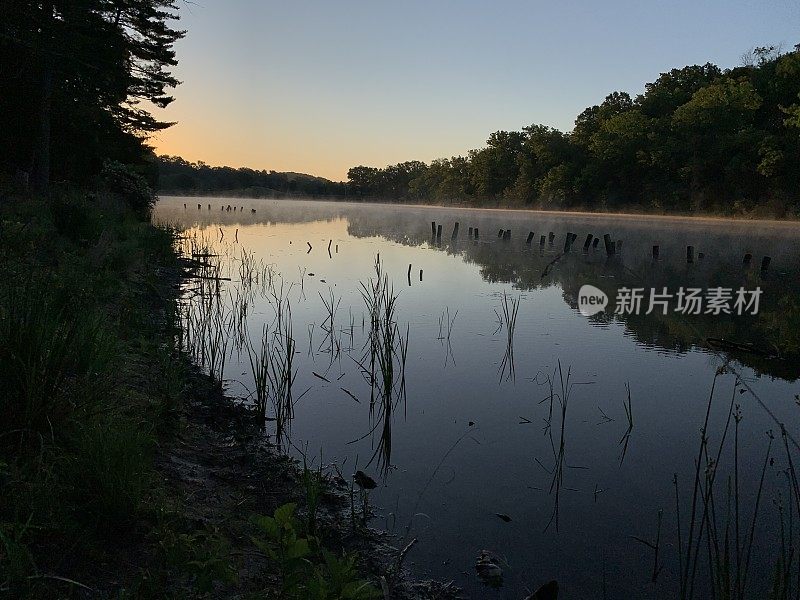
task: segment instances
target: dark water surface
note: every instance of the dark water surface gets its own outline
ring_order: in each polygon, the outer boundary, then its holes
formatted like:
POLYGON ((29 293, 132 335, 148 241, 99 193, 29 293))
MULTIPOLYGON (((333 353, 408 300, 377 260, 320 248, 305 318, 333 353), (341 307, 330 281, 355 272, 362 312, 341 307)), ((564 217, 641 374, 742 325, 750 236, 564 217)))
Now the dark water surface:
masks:
MULTIPOLYGON (((380 483, 369 498, 379 513, 372 524, 418 540, 406 559, 419 573, 455 581, 473 598, 519 598, 548 580, 558 579, 563 598, 677 598, 679 574, 674 473, 677 477, 685 542, 695 468, 710 390, 716 384, 707 433, 714 460, 733 402, 742 411, 738 430, 741 530, 748 530, 770 431, 775 435, 753 545, 749 589, 755 598, 769 579, 779 541, 779 506, 788 518, 787 456, 779 424, 784 423, 790 438, 800 439, 798 392, 800 328, 800 227, 794 224, 555 214, 299 201, 167 197, 158 202, 154 218, 199 232, 231 256, 229 287, 235 287, 242 251, 270 266, 288 284, 296 346, 294 396, 299 397, 289 431, 293 453, 303 448, 318 463, 338 463, 350 475, 356 464, 380 483), (408 333, 405 400, 378 424, 369 406, 370 389, 356 361, 363 357, 365 308, 359 284, 370 280, 377 254, 396 291, 398 330, 408 333), (617 289, 624 287, 762 288, 759 315, 613 315, 617 289), (585 317, 576 308, 579 288, 592 283, 610 296, 609 313, 585 317), (504 576, 501 589, 485 587, 473 568, 482 549, 498 555, 504 576), (502 321, 503 296, 520 302, 513 340, 513 373, 509 373, 508 336, 502 321), (322 328, 331 291, 336 302, 335 327, 339 353, 324 347, 322 328), (608 259, 603 245, 581 251, 587 233, 624 240, 620 253, 608 259), (663 510, 657 582, 652 584, 654 550, 636 539, 656 540, 659 510, 663 510), (564 412, 561 381, 568 373, 572 386, 564 412), (443 225, 441 244, 431 239, 431 220, 443 225), (566 232, 578 234, 573 249, 563 254, 566 232), (686 245, 705 255, 687 265, 686 245), (553 231, 555 243, 539 246, 539 237, 553 231), (768 272, 759 272, 763 255, 772 257, 768 272), (625 413, 629 385, 633 429, 625 413), (510 241, 497 238, 500 228, 512 230, 510 241), (479 227, 480 240, 469 239, 469 227, 479 227), (458 240, 451 240, 454 221, 461 223, 458 240), (741 263, 747 252, 754 256, 750 268, 741 263), (652 260, 652 245, 660 246, 659 260, 652 260), (221 211, 234 202, 245 211, 221 211), (737 346, 709 342, 707 338, 728 340, 737 346), (446 340, 448 310, 453 326, 446 340)), ((716 513, 720 529, 725 525, 728 477, 733 475, 734 424, 730 426, 717 468, 716 513)), ((231 348, 225 371, 229 394, 246 398, 254 385, 248 357, 231 348)), ((273 319, 273 305, 257 294, 247 314, 247 328, 254 337, 273 319)), ((695 588, 703 591, 707 556, 704 538, 695 588)), ((786 437, 795 462, 799 451, 786 437)))

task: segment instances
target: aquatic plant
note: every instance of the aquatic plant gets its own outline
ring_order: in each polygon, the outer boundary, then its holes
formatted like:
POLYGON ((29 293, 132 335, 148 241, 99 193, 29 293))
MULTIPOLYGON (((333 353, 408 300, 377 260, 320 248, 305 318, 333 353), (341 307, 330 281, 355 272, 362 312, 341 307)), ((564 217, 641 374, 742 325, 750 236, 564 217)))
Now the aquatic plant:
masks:
POLYGON ((521 298, 510 298, 504 290, 501 305, 502 314, 495 311, 500 323, 500 328, 505 327, 506 333, 506 342, 504 354, 499 368, 500 380, 507 379, 515 380, 514 347, 514 336, 517 316, 521 300, 521 298))

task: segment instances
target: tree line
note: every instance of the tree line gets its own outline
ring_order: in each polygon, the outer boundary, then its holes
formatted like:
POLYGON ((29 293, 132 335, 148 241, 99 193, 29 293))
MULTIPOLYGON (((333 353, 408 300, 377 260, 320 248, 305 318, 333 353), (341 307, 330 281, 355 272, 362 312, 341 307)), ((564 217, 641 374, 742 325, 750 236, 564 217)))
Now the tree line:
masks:
POLYGON ((576 119, 573 131, 566 133, 544 125, 531 125, 519 131, 496 131, 489 136, 485 147, 469 151, 466 155, 440 159, 431 162, 409 161, 381 168, 357 165, 348 171, 349 195, 389 200, 598 210, 635 208, 661 212, 765 213, 781 216, 800 212, 800 44, 788 53, 772 47, 757 48, 747 55, 743 65, 725 71, 710 63, 673 69, 645 86, 645 92, 634 97, 625 92, 612 92, 599 104, 585 109, 576 119))
POLYGON ((258 170, 242 167, 212 166, 202 162, 189 162, 179 156, 158 156, 157 162, 159 175, 158 188, 163 193, 198 195, 217 194, 232 194, 253 197, 266 197, 282 195, 329 196, 345 196, 348 192, 347 185, 342 182, 335 182, 322 178, 299 173, 278 172, 273 170, 258 170))

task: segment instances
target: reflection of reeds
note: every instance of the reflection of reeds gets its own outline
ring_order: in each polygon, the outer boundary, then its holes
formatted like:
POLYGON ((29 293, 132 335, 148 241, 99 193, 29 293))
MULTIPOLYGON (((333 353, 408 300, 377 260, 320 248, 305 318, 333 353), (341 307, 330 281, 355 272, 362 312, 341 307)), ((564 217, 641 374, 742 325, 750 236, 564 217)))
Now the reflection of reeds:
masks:
POLYGON ((281 295, 275 290, 273 298, 277 308, 273 328, 272 345, 270 349, 268 377, 272 391, 276 424, 276 436, 280 445, 285 428, 294 416, 292 392, 292 388, 296 375, 293 366, 293 361, 295 350, 295 341, 293 335, 291 307, 289 301, 288 293, 281 295))
POLYGON ((380 470, 385 476, 391 464, 391 432, 393 411, 397 403, 405 399, 405 367, 407 359, 409 329, 402 335, 396 322, 397 296, 389 283, 388 276, 383 273, 379 257, 375 263, 376 276, 365 283, 361 283, 361 293, 369 318, 369 327, 361 361, 357 361, 365 379, 370 386, 370 414, 375 423, 371 431, 381 426, 381 435, 374 454, 367 465, 377 458, 380 464, 380 470))
POLYGON ((320 326, 325 335, 319 347, 320 351, 329 352, 331 364, 335 360, 340 357, 341 349, 341 344, 336 332, 335 321, 336 315, 342 298, 337 299, 334 295, 333 290, 329 287, 327 299, 320 292, 319 295, 325 309, 325 319, 320 326))
POLYGON ((439 333, 437 338, 445 347, 446 352, 445 357, 445 368, 451 359, 455 366, 455 363, 451 341, 452 333, 455 321, 458 315, 457 309, 451 318, 449 307, 446 307, 439 318, 439 333))
POLYGON ((514 349, 514 335, 518 310, 520 304, 521 298, 510 298, 504 291, 501 306, 502 314, 496 312, 501 327, 505 327, 506 331, 506 345, 504 355, 499 369, 501 382, 504 378, 515 380, 514 349))
POLYGON ((660 554, 660 546, 663 515, 663 510, 659 510, 657 514, 657 528, 655 540, 652 542, 636 536, 632 536, 632 538, 653 550, 653 564, 651 572, 651 583, 655 584, 662 569, 659 558, 660 554))
POLYGON ((585 385, 592 382, 571 382, 571 367, 569 367, 565 376, 560 360, 552 375, 548 375, 546 383, 549 389, 549 394, 541 402, 548 402, 548 415, 545 419, 544 433, 549 437, 553 458, 553 467, 548 469, 537 457, 536 462, 547 472, 551 475, 551 481, 548 493, 554 496, 554 503, 550 518, 546 526, 545 531, 553 524, 558 532, 560 511, 560 494, 563 487, 565 468, 585 468, 577 466, 571 466, 566 464, 566 418, 571 394, 575 385, 585 385), (560 410, 556 413, 560 418, 557 444, 553 432, 553 423, 555 402, 560 410), (556 373, 558 376, 560 391, 555 390, 556 373))
POLYGON ((623 463, 627 452, 631 434, 633 430, 634 423, 632 413, 630 384, 626 381, 625 385, 627 396, 623 403, 628 425, 626 431, 620 439, 619 443, 622 447, 620 458, 620 466, 623 463))

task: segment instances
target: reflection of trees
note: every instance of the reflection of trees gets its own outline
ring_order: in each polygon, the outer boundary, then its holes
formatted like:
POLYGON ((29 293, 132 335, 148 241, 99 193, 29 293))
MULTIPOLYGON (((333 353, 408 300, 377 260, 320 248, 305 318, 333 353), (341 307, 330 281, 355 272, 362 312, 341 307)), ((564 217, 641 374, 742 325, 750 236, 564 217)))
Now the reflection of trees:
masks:
MULTIPOLYGON (((629 235, 625 239, 625 252, 609 260, 601 246, 584 253, 580 245, 560 258, 543 277, 543 272, 563 248, 563 234, 557 236, 554 246, 539 247, 536 240, 530 247, 519 239, 524 232, 518 232, 516 241, 502 242, 494 229, 487 229, 484 238, 477 242, 462 235, 460 240, 441 242, 440 249, 479 266, 481 275, 486 281, 509 283, 520 289, 533 290, 557 285, 562 289, 565 302, 576 309, 579 289, 585 284, 594 285, 609 294, 608 313, 591 318, 594 323, 622 322, 639 344, 684 353, 694 346, 710 347, 707 338, 717 338, 750 344, 764 351, 765 356, 743 351, 727 350, 727 355, 760 373, 792 380, 800 376, 800 284, 796 273, 771 273, 763 278, 757 269, 744 269, 727 234, 723 232, 717 240, 705 235, 702 240, 711 255, 693 265, 665 261, 655 262, 648 258, 650 240, 629 235), (719 287, 752 289, 759 285, 763 291, 758 315, 684 315, 674 312, 674 299, 667 314, 613 315, 619 287, 668 289, 673 294, 679 287, 719 287), (781 358, 770 358, 776 352, 781 358)), ((350 220, 349 233, 357 237, 380 236, 401 244, 416 245, 431 241, 427 235, 410 238, 407 231, 420 230, 420 218, 416 214, 411 223, 386 225, 358 216, 350 220)), ((671 256, 681 255, 677 249, 672 249, 671 256)))
POLYGON ((793 380, 800 375, 800 264, 794 230, 757 222, 727 222, 723 225, 701 221, 667 221, 545 213, 524 213, 400 207, 362 203, 254 200, 237 200, 246 211, 234 213, 219 210, 233 199, 205 198, 202 210, 197 211, 197 199, 170 198, 158 205, 155 218, 170 222, 187 222, 199 225, 327 222, 346 218, 349 234, 355 237, 380 237, 405 245, 429 244, 479 266, 485 281, 510 283, 526 291, 560 285, 566 304, 576 307, 578 291, 583 284, 592 284, 608 293, 613 308, 618 287, 668 288, 672 293, 680 287, 724 287, 752 289, 760 285, 764 291, 758 317, 661 314, 592 317, 592 323, 603 324, 612 319, 622 322, 640 344, 683 353, 695 345, 706 345, 706 338, 724 338, 770 350, 777 348, 784 358, 771 359, 744 352, 730 352, 733 358, 761 373, 793 380), (624 239, 624 251, 613 260, 607 260, 601 244, 584 255, 580 241, 590 232, 598 236, 612 231, 614 239, 624 239), (745 252, 753 252, 755 265, 765 253, 773 257, 773 273, 762 279, 757 268, 743 269, 741 260, 745 252), (567 230, 579 234, 574 249, 551 267, 544 278, 541 274, 562 249, 567 230), (692 244, 706 257, 689 266, 684 261, 686 244, 692 244), (431 219, 443 225, 441 245, 430 239, 431 219), (539 248, 539 236, 554 231, 555 245, 539 248), (497 240, 498 228, 513 228, 511 242, 497 240), (653 262, 649 257, 653 244, 660 244, 661 261, 653 262), (467 233, 470 226, 480 227, 480 241, 470 240, 467 233), (461 219, 459 240, 450 240, 455 219, 461 219), (527 228, 536 230, 532 246, 526 246, 527 228))

